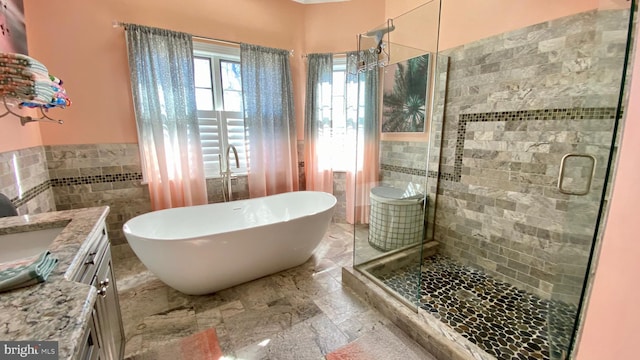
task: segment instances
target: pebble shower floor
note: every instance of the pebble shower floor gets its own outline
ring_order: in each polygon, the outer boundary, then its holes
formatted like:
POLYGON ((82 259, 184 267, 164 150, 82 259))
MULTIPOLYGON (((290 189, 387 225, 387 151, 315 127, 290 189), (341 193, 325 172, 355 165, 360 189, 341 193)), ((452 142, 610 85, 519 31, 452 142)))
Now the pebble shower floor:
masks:
POLYGON ((451 327, 484 350, 499 359, 520 360, 558 360, 563 358, 562 353, 569 343, 577 310, 575 306, 555 301, 544 300, 501 281, 496 280, 478 270, 457 264, 447 257, 437 255, 424 260, 420 271, 413 265, 384 274, 372 274, 385 283, 388 287, 414 303, 420 287, 417 305, 451 327), (422 282, 418 277, 420 273, 422 282))

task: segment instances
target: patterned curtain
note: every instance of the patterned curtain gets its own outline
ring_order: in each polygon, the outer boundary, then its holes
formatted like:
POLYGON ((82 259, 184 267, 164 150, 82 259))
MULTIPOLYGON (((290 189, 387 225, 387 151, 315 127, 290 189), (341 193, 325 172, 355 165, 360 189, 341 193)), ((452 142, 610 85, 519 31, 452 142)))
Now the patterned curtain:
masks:
POLYGON ((305 127, 305 167, 306 189, 333 193, 333 173, 331 160, 331 132, 332 100, 333 58, 332 54, 309 54, 307 58, 308 64, 306 90, 305 127), (324 124, 326 119, 329 124, 324 124))
POLYGON ((161 29, 129 24, 125 25, 132 90, 144 176, 148 183, 153 210, 203 204, 207 204, 207 197, 200 140, 199 136, 194 84, 192 35, 161 29))
MULTIPOLYGON (((380 117, 379 86, 380 68, 376 68, 362 73, 357 71, 358 56, 354 52, 347 55, 347 82, 358 82, 358 94, 347 94, 347 103, 355 101, 359 104, 357 134, 356 169, 347 171, 346 199, 347 205, 347 221, 351 223, 362 224, 368 223, 369 213, 369 202, 370 190, 379 183, 379 160, 380 128, 379 121, 380 117)), ((366 52, 363 56, 377 56, 366 52)))
POLYGON ((296 137, 291 74, 288 51, 245 44, 241 44, 241 66, 245 116, 245 126, 249 147, 249 164, 248 185, 251 198, 298 190, 298 179, 296 137))

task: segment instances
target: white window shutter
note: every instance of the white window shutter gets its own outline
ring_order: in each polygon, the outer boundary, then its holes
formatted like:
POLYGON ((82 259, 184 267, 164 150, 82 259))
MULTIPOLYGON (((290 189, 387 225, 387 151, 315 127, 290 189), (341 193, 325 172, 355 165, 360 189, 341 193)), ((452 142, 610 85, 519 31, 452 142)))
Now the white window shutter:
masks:
POLYGON ((215 111, 198 111, 200 137, 204 164, 205 174, 206 177, 216 177, 220 176, 220 167, 219 158, 221 146, 220 125, 219 117, 215 111))

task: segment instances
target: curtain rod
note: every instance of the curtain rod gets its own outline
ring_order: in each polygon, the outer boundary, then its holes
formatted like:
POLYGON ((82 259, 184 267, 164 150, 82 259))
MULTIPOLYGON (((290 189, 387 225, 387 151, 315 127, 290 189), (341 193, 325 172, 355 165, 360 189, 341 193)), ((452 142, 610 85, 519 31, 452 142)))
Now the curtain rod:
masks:
MULTIPOLYGON (((192 38, 209 41, 212 41, 224 43, 237 46, 241 45, 241 42, 239 42, 208 37, 196 35, 191 34, 192 38)), ((113 28, 122 27, 124 27, 127 23, 122 22, 118 21, 113 21, 112 24, 113 28)), ((290 51, 289 49, 290 56, 294 56, 294 51, 292 48, 290 51)))
MULTIPOLYGON (((345 58, 350 51, 344 51, 346 52, 330 53, 330 54, 334 56, 345 56, 345 58)), ((305 59, 308 58, 309 54, 304 54, 300 56, 305 59)))

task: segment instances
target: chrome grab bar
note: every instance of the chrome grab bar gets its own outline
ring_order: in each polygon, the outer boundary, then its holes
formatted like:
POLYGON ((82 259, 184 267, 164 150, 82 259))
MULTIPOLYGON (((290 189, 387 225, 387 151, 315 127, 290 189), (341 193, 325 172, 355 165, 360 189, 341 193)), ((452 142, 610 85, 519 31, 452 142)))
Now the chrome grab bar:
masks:
POLYGON ((564 155, 561 161, 558 178, 557 184, 558 192, 569 195, 576 195, 580 196, 587 195, 590 191, 592 183, 593 178, 595 174, 597 160, 595 156, 589 154, 575 153, 569 153, 564 155), (589 175, 585 189, 582 191, 576 191, 568 190, 563 188, 564 182, 566 160, 571 157, 580 157, 587 158, 591 160, 591 171, 589 175))

